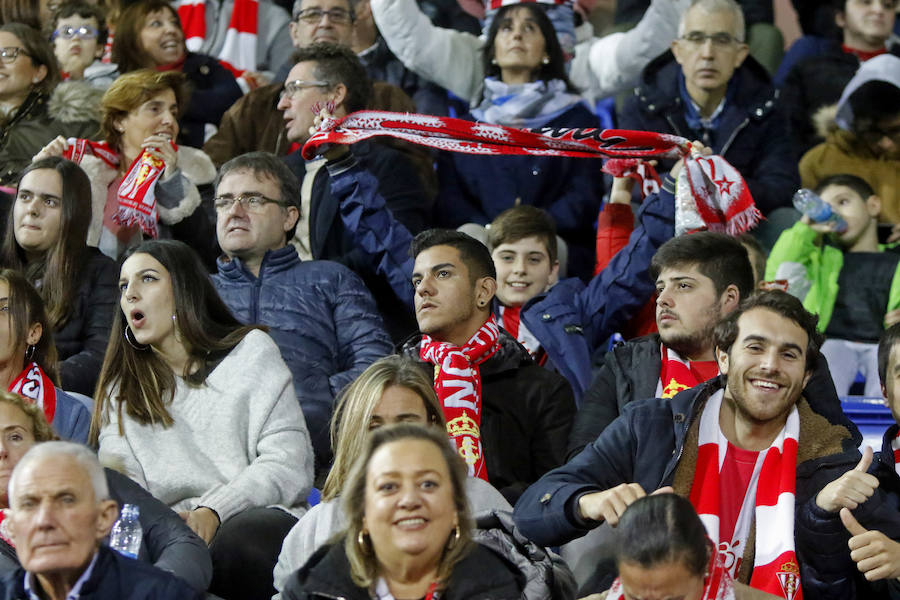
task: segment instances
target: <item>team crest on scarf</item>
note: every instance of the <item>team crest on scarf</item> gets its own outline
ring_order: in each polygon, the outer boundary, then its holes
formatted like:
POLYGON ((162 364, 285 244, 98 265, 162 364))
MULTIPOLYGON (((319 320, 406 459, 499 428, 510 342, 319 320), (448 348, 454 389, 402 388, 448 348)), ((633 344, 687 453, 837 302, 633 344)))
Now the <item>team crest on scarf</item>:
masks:
POLYGON ((499 327, 492 315, 462 348, 446 342, 435 341, 429 335, 423 335, 420 351, 420 359, 435 365, 434 387, 446 418, 448 435, 456 446, 458 452, 467 464, 469 475, 488 480, 480 431, 480 422, 482 403, 482 386, 479 366, 495 354, 499 347, 499 327))
POLYGON ((798 565, 794 560, 790 560, 780 566, 779 572, 776 575, 782 588, 783 594, 786 600, 795 600, 800 589, 800 574, 798 565))

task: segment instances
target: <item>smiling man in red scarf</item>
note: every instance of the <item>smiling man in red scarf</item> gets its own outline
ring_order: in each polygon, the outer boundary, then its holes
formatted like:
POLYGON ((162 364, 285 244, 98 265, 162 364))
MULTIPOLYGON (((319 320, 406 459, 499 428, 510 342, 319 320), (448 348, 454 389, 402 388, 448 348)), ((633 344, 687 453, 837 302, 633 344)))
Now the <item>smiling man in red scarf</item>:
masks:
MULTIPOLYGON (((525 492, 516 505, 515 520, 521 532, 540 545, 557 545, 572 540, 605 521, 614 527, 627 506, 638 498, 662 487, 690 499, 731 576, 736 580, 788 600, 799 600, 804 597, 856 598, 862 582, 847 548, 848 536, 837 511, 823 505, 821 491, 859 464, 858 437, 846 426, 815 412, 801 392, 816 366, 820 337, 816 331, 817 319, 786 293, 774 291, 751 296, 719 323, 715 330, 715 357, 722 375, 674 396, 633 402, 595 441, 563 467, 553 470, 525 492)), ((891 526, 865 503, 856 510, 856 517, 865 527, 891 526)), ((598 591, 608 584, 612 574, 600 565, 596 571, 610 576, 593 581, 598 591)))
POLYGON ((526 486, 563 462, 565 446, 575 409, 571 387, 564 378, 534 363, 527 350, 499 327, 491 312, 491 303, 497 288, 495 267, 486 246, 469 236, 455 231, 432 229, 421 233, 413 239, 409 253, 415 260, 412 277, 417 322, 422 335, 415 336, 404 345, 403 353, 420 360, 433 378, 435 390, 444 410, 448 432, 469 469, 469 474, 489 481, 513 504, 526 486))

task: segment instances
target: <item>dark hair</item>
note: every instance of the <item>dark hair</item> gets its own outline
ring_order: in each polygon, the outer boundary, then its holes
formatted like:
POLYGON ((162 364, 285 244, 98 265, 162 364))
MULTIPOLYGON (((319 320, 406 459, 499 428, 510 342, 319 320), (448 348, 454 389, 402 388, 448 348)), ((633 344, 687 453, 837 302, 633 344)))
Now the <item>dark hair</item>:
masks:
POLYGON ((726 234, 704 231, 675 237, 669 240, 660 247, 652 258, 650 268, 651 279, 656 280, 663 270, 676 267, 693 266, 703 275, 712 280, 716 293, 720 296, 732 284, 738 288, 741 299, 747 298, 754 290, 754 280, 751 264, 746 250, 737 239, 726 234))
POLYGON ((62 19, 76 16, 86 19, 94 18, 98 25, 97 29, 98 33, 97 37, 98 45, 102 47, 106 42, 108 34, 105 11, 102 7, 80 0, 74 0, 62 4, 53 15, 51 22, 51 33, 56 30, 59 20, 62 19))
POLYGON ((343 84, 348 91, 343 105, 348 113, 366 108, 372 95, 372 84, 366 70, 355 53, 350 48, 338 44, 323 42, 318 42, 297 49, 292 55, 292 61, 294 65, 304 62, 315 62, 314 75, 317 79, 328 82, 332 89, 339 84, 343 84))
MULTIPOLYGON (((221 167, 215 179, 214 188, 217 192, 219 185, 226 175, 239 171, 249 171, 260 181, 263 177, 267 177, 278 183, 281 199, 298 210, 298 216, 302 214, 300 186, 297 177, 281 159, 272 153, 261 151, 256 151, 243 154, 229 160, 221 167)), ((285 243, 289 242, 295 235, 297 223, 293 228, 286 232, 285 243)))
POLYGON ((14 210, 10 210, 7 221, 7 234, 0 248, 0 260, 3 266, 20 270, 33 285, 40 285, 40 294, 45 304, 51 331, 59 331, 70 317, 73 301, 79 287, 83 284, 82 277, 83 269, 87 261, 88 248, 86 238, 92 215, 92 195, 90 181, 85 173, 77 164, 59 157, 48 157, 29 164, 22 172, 18 180, 19 186, 27 174, 33 171, 44 169, 54 170, 61 179, 60 226, 59 235, 53 244, 39 259, 29 262, 25 251, 19 244, 15 236, 14 210))
POLYGON ((849 188, 859 195, 863 201, 867 200, 870 196, 875 195, 875 192, 869 183, 860 177, 852 174, 835 174, 825 178, 818 183, 814 191, 820 195, 829 187, 834 186, 843 186, 849 188))
POLYGON ((177 71, 158 71, 151 69, 139 69, 121 75, 108 87, 101 100, 101 112, 100 133, 109 146, 119 153, 124 152, 121 143, 123 133, 118 130, 116 124, 121 119, 161 92, 171 89, 174 93, 179 110, 183 110, 186 105, 185 75, 177 71))
POLYGON ((730 352, 732 346, 736 340, 739 332, 738 320, 744 313, 756 308, 762 308, 767 309, 795 323, 807 333, 808 339, 805 370, 810 373, 816 368, 820 347, 824 337, 817 331, 818 317, 805 309, 799 299, 785 292, 778 290, 771 291, 762 291, 743 300, 736 310, 724 317, 716 326, 714 334, 715 344, 719 350, 730 352))
POLYGON ((434 246, 446 245, 457 249, 463 262, 466 266, 469 273, 470 279, 473 283, 482 277, 490 277, 496 279, 496 270, 490 253, 484 244, 468 235, 454 230, 442 229, 428 229, 415 236, 410 245, 409 254, 414 260, 422 252, 434 246))
POLYGON ((878 372, 881 385, 885 385, 891 352, 895 345, 900 344, 900 322, 888 328, 882 335, 879 341, 878 348, 878 372))
POLYGON ((361 548, 357 542, 360 533, 364 528, 363 523, 365 503, 365 486, 368 467, 372 457, 379 448, 390 443, 406 440, 416 440, 430 443, 438 449, 447 466, 453 490, 453 498, 458 517, 459 539, 446 547, 437 570, 437 580, 446 585, 455 564, 465 556, 471 543, 471 533, 474 525, 469 511, 466 493, 466 466, 454 447, 449 442, 445 431, 438 428, 408 423, 402 423, 379 428, 369 434, 362 452, 352 467, 342 490, 342 503, 347 520, 347 527, 344 539, 344 546, 351 569, 351 576, 354 582, 361 587, 368 587, 377 576, 378 558, 369 543, 368 548, 361 548))
POLYGON ((488 228, 488 244, 491 251, 505 243, 514 243, 527 237, 538 237, 545 245, 551 264, 557 260, 558 253, 555 224, 551 216, 545 210, 529 205, 519 205, 502 212, 492 221, 488 228))
MULTIPOLYGON (((188 355, 184 373, 179 373, 191 386, 204 383, 210 371, 253 329, 265 329, 255 325, 245 326, 236 319, 218 295, 201 260, 189 246, 178 240, 149 240, 125 251, 119 265, 133 255, 144 253, 154 258, 167 270, 171 280, 178 331, 188 355)), ((124 404, 127 414, 142 424, 161 423, 165 428, 174 422, 166 406, 173 399, 176 373, 150 348, 140 350, 126 342, 124 335, 127 324, 120 310, 114 320, 95 395, 95 408, 91 425, 91 439, 96 443, 100 427, 109 421, 108 411, 114 407, 120 414, 124 404)), ((123 421, 119 418, 120 434, 123 421)))
POLYGON ((27 26, 36 30, 40 31, 43 25, 41 21, 40 10, 40 0, 2 0, 0 3, 0 23, 6 24, 15 23, 27 26))
POLYGON ((155 64, 147 51, 142 45, 140 39, 148 14, 162 10, 167 10, 174 16, 181 30, 181 23, 176 10, 167 0, 144 0, 134 3, 123 10, 116 24, 112 50, 112 62, 118 64, 120 73, 125 73, 142 68, 155 68, 155 64))
POLYGON ((23 352, 23 363, 29 328, 36 323, 40 323, 42 330, 41 338, 35 345, 31 360, 38 364, 55 385, 59 385, 57 366, 58 355, 53 340, 52 330, 49 324, 42 299, 30 282, 17 270, 0 268, 0 281, 5 281, 9 289, 7 300, 11 325, 11 343, 23 352))
MULTIPOLYGON (((347 1, 349 16, 350 14, 350 24, 354 23, 356 19, 356 15, 355 6, 362 0, 349 0, 347 1)), ((296 20, 299 15, 299 13, 302 9, 302 4, 303 0, 294 0, 291 11, 291 19, 296 20)))
POLYGON ((545 51, 550 61, 546 64, 539 64, 534 75, 534 80, 548 82, 555 79, 562 80, 566 85, 567 91, 577 93, 577 89, 567 77, 565 58, 554 27, 550 19, 547 15, 543 4, 531 3, 518 3, 502 6, 493 17, 487 36, 487 42, 482 50, 482 62, 486 77, 500 78, 501 72, 500 67, 493 62, 495 55, 495 41, 500 28, 504 20, 511 11, 518 10, 526 10, 535 20, 539 28, 545 43, 545 51))
POLYGON ((709 563, 711 547, 703 524, 689 500, 675 494, 667 493, 642 497, 627 507, 615 530, 615 562, 617 566, 624 562, 637 564, 646 569, 664 563, 676 562, 683 565, 691 575, 703 576, 709 563))
POLYGON ((896 84, 885 81, 876 80, 864 83, 850 95, 848 101, 852 110, 853 116, 852 130, 857 133, 865 131, 874 126, 880 121, 893 118, 900 115, 900 89, 896 84))
POLYGON ((52 48, 46 38, 40 33, 39 29, 17 22, 7 22, 0 27, 0 31, 11 33, 17 37, 21 43, 27 57, 34 67, 45 66, 47 70, 46 76, 39 82, 33 85, 33 90, 49 95, 61 80, 59 65, 52 48))

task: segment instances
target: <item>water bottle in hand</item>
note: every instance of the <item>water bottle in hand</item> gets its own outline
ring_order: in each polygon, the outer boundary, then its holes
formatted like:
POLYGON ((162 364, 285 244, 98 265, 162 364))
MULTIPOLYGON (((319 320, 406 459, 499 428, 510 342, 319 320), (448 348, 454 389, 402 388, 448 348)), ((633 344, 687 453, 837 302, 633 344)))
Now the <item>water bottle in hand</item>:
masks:
POLYGON ((800 188, 793 197, 793 203, 795 208, 807 216, 813 221, 820 224, 834 223, 834 230, 837 234, 846 232, 848 226, 845 220, 832 210, 831 206, 823 200, 814 191, 804 188, 800 188))
POLYGON ((109 546, 120 553, 131 558, 137 558, 140 549, 142 538, 142 528, 138 518, 140 513, 138 505, 126 504, 122 508, 120 517, 116 522, 113 527, 110 535, 109 546))

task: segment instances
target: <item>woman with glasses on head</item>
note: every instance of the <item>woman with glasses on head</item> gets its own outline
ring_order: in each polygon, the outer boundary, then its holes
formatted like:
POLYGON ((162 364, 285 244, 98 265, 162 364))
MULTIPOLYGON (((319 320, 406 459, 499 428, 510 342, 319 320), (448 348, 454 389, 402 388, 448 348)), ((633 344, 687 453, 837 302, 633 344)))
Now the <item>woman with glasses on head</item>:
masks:
POLYGON ((105 14, 102 8, 92 3, 76 0, 63 4, 53 15, 51 40, 55 55, 59 63, 63 80, 84 80, 93 86, 103 90, 107 89, 118 74, 117 65, 101 62, 107 38, 107 30, 105 14))
POLYGON ((73 163, 58 157, 51 157, 37 161, 26 167, 19 181, 17 195, 6 225, 7 235, 0 246, 0 265, 20 271, 38 290, 47 309, 47 334, 53 333, 60 358, 59 371, 62 385, 65 389, 89 396, 93 395, 108 338, 115 304, 117 271, 114 262, 95 249, 87 246, 86 236, 91 217, 91 184, 83 170, 73 163))
POLYGON ((97 102, 101 93, 80 82, 60 83, 59 67, 49 44, 38 31, 20 23, 8 23, 0 27, 0 185, 11 186, 41 147, 58 136, 69 137, 90 137, 97 133, 97 102))
POLYGON ((180 116, 179 143, 199 148, 208 136, 206 130, 210 125, 213 132, 220 122, 223 114, 243 94, 233 74, 212 57, 187 51, 184 33, 177 13, 168 0, 148 0, 131 5, 124 10, 117 23, 112 52, 112 61, 118 64, 120 73, 126 73, 142 68, 183 73, 190 87, 190 94, 180 116))
POLYGON ((173 144, 179 132, 178 116, 184 101, 184 76, 178 72, 141 69, 118 77, 103 96, 101 104, 101 134, 105 142, 84 144, 81 140, 71 147, 65 138, 59 137, 47 144, 35 158, 66 155, 78 161, 91 180, 92 198, 91 220, 87 236, 87 243, 114 259, 146 237, 171 237, 187 242, 211 267, 215 261, 215 235, 211 222, 201 208, 200 186, 212 184, 216 169, 206 154, 195 148, 173 144), (145 168, 152 176, 140 184, 137 177, 145 168))
POLYGON ((272 571, 284 537, 305 509, 313 477, 313 454, 303 414, 294 393, 292 376, 272 339, 257 326, 240 324, 220 299, 197 256, 183 243, 171 240, 146 241, 126 254, 120 270, 120 314, 115 319, 97 391, 90 438, 99 444, 99 457, 104 466, 122 471, 182 516, 190 527, 210 545, 214 570, 211 592, 227 599, 249 600, 272 597, 272 571))

